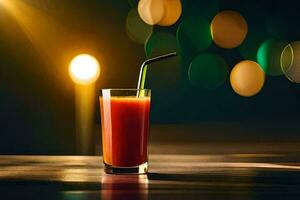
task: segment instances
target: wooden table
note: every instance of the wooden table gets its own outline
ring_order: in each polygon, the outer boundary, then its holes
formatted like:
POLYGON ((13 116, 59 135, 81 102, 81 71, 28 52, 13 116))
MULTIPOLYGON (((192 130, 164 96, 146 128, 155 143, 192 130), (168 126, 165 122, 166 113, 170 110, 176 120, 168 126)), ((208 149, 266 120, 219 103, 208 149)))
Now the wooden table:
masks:
POLYGON ((102 199, 173 199, 247 199, 300 199, 300 159, 299 154, 234 154, 212 155, 164 155, 160 154, 150 155, 150 171, 148 175, 106 175, 103 171, 102 157, 76 156, 0 156, 0 189, 1 199, 56 199, 71 200, 102 199))

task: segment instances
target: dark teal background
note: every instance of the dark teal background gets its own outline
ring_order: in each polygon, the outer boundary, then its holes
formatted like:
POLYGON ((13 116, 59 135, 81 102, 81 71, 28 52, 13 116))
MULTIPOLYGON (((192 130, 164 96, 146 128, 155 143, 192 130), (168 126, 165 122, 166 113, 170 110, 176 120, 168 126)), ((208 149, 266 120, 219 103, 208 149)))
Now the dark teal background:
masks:
MULTIPOLYGON (((139 66, 146 57, 143 45, 135 44, 126 34, 125 27, 126 17, 133 5, 124 0, 53 0, 49 1, 35 0, 24 0, 27 4, 39 9, 69 30, 71 34, 62 35, 64 42, 58 43, 56 51, 62 54, 60 58, 50 60, 46 59, 39 50, 35 48, 15 21, 1 6, 0 9, 0 154, 24 154, 28 153, 57 154, 73 154, 75 150, 74 86, 68 75, 68 62, 72 56, 82 52, 90 53, 96 56, 101 64, 101 75, 96 84, 97 89, 106 88, 136 88, 139 66)), ((287 122, 297 124, 300 119, 300 85, 288 81, 284 76, 274 77, 267 76, 263 90, 256 96, 249 98, 240 97, 232 90, 228 79, 221 87, 214 90, 202 90, 193 86, 189 83, 187 73, 189 65, 193 58, 200 53, 190 48, 184 56, 181 67, 181 75, 180 84, 174 88, 166 86, 153 84, 155 78, 165 79, 164 74, 160 74, 157 69, 149 69, 146 86, 152 89, 152 103, 151 118, 152 124, 200 124, 205 122, 222 123, 240 122, 247 121, 272 124, 275 128, 283 122, 287 122)), ((154 27, 154 32, 163 31, 175 35, 180 21, 187 17, 201 16, 211 21, 214 15, 220 11, 229 9, 238 11, 245 17, 249 28, 249 38, 256 42, 248 42, 246 47, 242 45, 242 49, 256 49, 255 45, 271 38, 284 40, 288 42, 300 40, 300 29, 299 25, 300 13, 300 4, 291 0, 280 1, 254 0, 250 1, 208 0, 204 1, 192 0, 183 0, 183 15, 179 22, 170 27, 154 27), (266 23, 266 18, 271 18, 268 26, 266 23)), ((246 58, 242 54, 240 48, 230 49, 222 49, 213 44, 204 52, 214 53, 224 58, 230 69, 237 63, 246 58)), ((246 59, 255 60, 255 51, 249 52, 246 59)), ((95 123, 99 126, 100 122, 97 103, 96 118, 95 123)), ((293 126, 295 136, 299 134, 300 130, 297 126, 293 126)), ((130 1, 134 6, 137 1, 130 1)))

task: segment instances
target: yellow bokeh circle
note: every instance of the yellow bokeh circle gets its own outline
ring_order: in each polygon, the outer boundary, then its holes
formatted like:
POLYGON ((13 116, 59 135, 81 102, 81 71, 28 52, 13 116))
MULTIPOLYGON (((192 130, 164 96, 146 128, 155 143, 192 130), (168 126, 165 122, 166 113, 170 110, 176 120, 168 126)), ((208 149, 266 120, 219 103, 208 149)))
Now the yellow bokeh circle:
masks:
POLYGON ((164 2, 163 0, 140 0, 138 6, 138 11, 139 15, 144 22, 150 25, 152 25, 156 24, 162 20, 164 16, 165 13, 164 2))
POLYGON ((243 42, 246 37, 248 30, 248 26, 246 21, 242 15, 235 11, 227 10, 219 13, 214 17, 211 23, 211 32, 213 40, 216 44, 217 45, 223 48, 234 48, 238 46, 243 42))
POLYGON ((231 72, 230 77, 230 82, 233 89, 236 93, 242 96, 248 97, 256 95, 263 87, 265 80, 265 74, 257 62, 246 60, 242 61, 235 65, 231 72))
POLYGON ((141 19, 146 23, 150 25, 154 25, 157 24, 163 26, 168 26, 172 25, 176 23, 180 17, 182 12, 182 5, 180 0, 140 0, 138 6, 138 12, 141 19))
POLYGON ((162 26, 168 26, 172 25, 177 22, 177 21, 180 17, 182 12, 182 8, 181 1, 179 0, 163 0, 164 2, 164 16, 162 19, 158 24, 162 26))
POLYGON ((76 84, 87 85, 95 82, 98 78, 100 74, 100 67, 99 63, 96 58, 90 55, 86 54, 80 54, 72 59, 69 66, 69 74, 71 78, 76 84))

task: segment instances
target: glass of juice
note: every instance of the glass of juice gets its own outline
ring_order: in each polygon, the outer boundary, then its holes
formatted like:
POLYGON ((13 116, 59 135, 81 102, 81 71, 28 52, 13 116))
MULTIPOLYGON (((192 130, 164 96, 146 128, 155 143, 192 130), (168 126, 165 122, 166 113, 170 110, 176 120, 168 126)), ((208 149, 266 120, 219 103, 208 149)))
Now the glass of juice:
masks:
POLYGON ((106 173, 111 173, 140 174, 147 173, 148 169, 148 148, 149 122, 150 104, 151 90, 147 89, 102 89, 99 97, 101 117, 102 131, 103 155, 104 169, 106 173))

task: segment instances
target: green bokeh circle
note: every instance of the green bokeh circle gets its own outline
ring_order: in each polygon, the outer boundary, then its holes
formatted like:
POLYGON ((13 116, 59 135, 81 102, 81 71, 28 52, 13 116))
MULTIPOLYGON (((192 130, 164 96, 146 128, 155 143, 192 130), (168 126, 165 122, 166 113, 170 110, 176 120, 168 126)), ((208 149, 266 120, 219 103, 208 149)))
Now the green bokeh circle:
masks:
POLYGON ((258 50, 257 55, 257 61, 258 63, 266 74, 269 75, 274 76, 278 76, 283 74, 281 67, 280 58, 281 60, 281 54, 284 49, 288 44, 287 42, 279 40, 271 39, 269 39, 264 42, 261 45, 258 50))
POLYGON ((208 53, 204 53, 199 55, 191 62, 188 73, 189 79, 191 84, 201 89, 215 89, 222 85, 226 80, 228 76, 228 70, 226 62, 223 58, 217 55, 208 53))
POLYGON ((186 46, 194 48, 197 52, 201 52, 201 51, 205 50, 211 45, 212 41, 210 30, 210 25, 206 19, 199 17, 190 17, 185 19, 180 23, 180 24, 177 30, 176 36, 179 42, 182 47, 186 46))
POLYGON ((153 32, 146 42, 145 45, 145 52, 147 57, 151 57, 176 51, 178 52, 179 49, 179 45, 175 37, 175 36, 170 33, 166 32, 153 32))
POLYGON ((130 10, 126 19, 126 30, 127 34, 130 38, 130 39, 139 44, 144 44, 145 42, 151 34, 153 30, 153 27, 149 25, 142 21, 142 20, 139 16, 138 12, 136 8, 134 8, 130 10))

